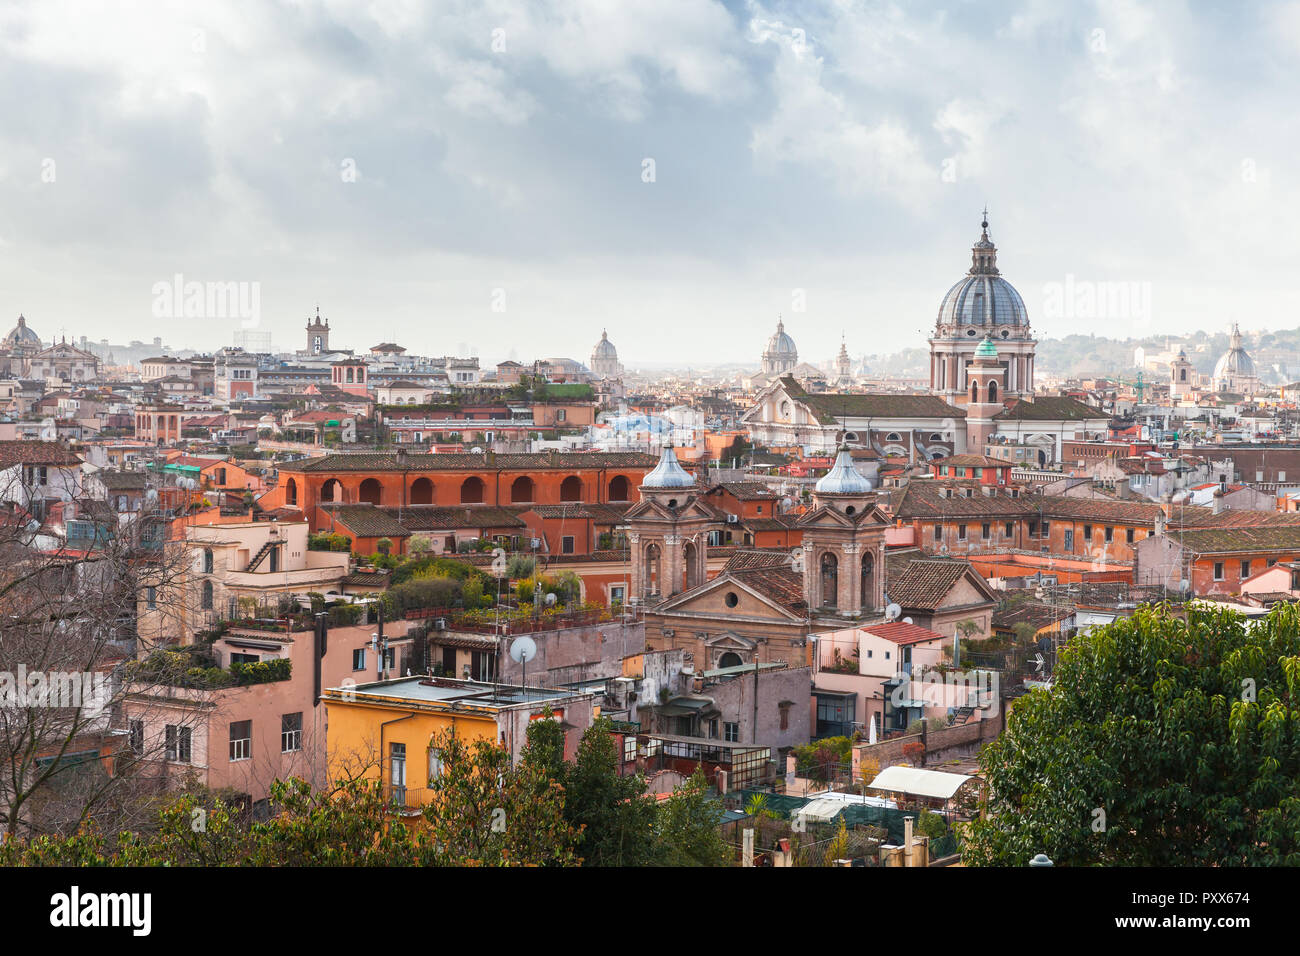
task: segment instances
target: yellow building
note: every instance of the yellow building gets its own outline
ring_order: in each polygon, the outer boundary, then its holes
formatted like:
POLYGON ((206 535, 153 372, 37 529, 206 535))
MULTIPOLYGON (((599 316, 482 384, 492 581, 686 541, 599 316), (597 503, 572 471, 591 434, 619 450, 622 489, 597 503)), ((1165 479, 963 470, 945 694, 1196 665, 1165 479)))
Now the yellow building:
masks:
POLYGON ((595 695, 567 690, 515 686, 437 677, 416 676, 331 688, 325 691, 328 760, 331 779, 360 777, 383 780, 385 792, 400 806, 421 807, 429 800, 429 784, 441 770, 436 754, 430 753, 429 742, 450 729, 465 741, 496 740, 516 761, 525 745, 528 723, 550 712, 565 730, 565 757, 572 758, 582 735, 598 714, 595 695))

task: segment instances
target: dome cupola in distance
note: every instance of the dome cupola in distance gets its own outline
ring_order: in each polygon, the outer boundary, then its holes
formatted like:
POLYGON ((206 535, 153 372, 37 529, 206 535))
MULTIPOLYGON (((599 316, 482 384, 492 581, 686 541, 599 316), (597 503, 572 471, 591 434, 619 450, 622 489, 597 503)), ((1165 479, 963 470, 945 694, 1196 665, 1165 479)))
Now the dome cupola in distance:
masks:
POLYGON ((762 372, 771 375, 779 375, 792 371, 798 363, 798 354, 794 341, 785 331, 783 322, 779 318, 776 332, 770 337, 762 357, 762 372))
POLYGON ((1006 397, 1013 398, 1032 393, 1034 355, 1036 342, 1032 336, 1027 309, 1021 296, 1012 284, 1001 275, 997 260, 997 248, 990 237, 986 209, 981 222, 981 235, 972 247, 971 265, 966 275, 953 285, 942 299, 931 339, 931 392, 956 405, 965 404, 969 391, 969 367, 984 340, 991 339, 1006 370, 1005 381, 1006 397))
POLYGON ((623 370, 618 358, 617 350, 612 342, 608 339, 607 331, 602 330, 602 338, 595 346, 592 351, 589 367, 594 376, 598 378, 607 378, 611 379, 621 377, 623 370))
POLYGON ((871 481, 859 472, 853 462, 850 452, 846 449, 841 449, 828 473, 816 482, 814 490, 819 495, 862 495, 869 494, 874 490, 871 481))

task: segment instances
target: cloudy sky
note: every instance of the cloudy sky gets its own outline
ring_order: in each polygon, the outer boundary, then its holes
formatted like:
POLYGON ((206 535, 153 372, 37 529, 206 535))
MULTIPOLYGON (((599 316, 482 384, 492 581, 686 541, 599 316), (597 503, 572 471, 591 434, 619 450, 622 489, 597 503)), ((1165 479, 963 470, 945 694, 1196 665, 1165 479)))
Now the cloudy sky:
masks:
POLYGON ((1294 276, 1300 256, 1299 112, 1300 4, 1143 3, 1130 0, 936 3, 527 0, 132 4, 41 1, 0 6, 0 321, 7 328, 21 311, 45 339, 61 334, 215 349, 254 322, 282 349, 303 347, 303 318, 319 304, 339 346, 363 349, 387 339, 431 355, 472 349, 485 360, 587 355, 605 327, 626 363, 756 361, 780 313, 805 360, 824 361, 837 350, 842 331, 854 355, 923 345, 942 295, 966 270, 986 202, 1003 272, 1021 291, 1040 335, 1086 330, 1115 335, 1298 325, 1294 276), (179 274, 185 283, 237 283, 257 308, 193 315, 158 290, 179 274))

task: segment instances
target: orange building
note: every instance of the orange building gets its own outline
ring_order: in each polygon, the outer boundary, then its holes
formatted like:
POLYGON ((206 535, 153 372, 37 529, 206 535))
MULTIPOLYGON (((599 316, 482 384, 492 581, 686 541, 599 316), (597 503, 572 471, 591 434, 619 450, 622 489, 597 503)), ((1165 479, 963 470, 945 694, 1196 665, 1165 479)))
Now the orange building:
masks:
POLYGON ((332 455, 280 465, 278 494, 262 499, 263 507, 298 507, 307 517, 314 533, 328 527, 329 519, 321 505, 366 503, 382 507, 408 508, 424 505, 530 506, 535 505, 632 503, 639 500, 638 485, 655 464, 655 458, 639 452, 507 454, 409 454, 399 451, 393 454, 332 455))

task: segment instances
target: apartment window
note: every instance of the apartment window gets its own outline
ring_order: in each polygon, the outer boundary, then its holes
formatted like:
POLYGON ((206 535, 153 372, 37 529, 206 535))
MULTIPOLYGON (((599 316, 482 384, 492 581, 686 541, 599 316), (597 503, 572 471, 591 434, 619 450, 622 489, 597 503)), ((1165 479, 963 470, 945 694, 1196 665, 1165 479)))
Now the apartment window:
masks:
POLYGON ((443 764, 440 753, 436 748, 430 746, 427 751, 428 755, 428 762, 427 775, 429 787, 432 787, 437 779, 441 776, 443 768, 443 764))
POLYGON ((212 582, 206 580, 202 583, 201 594, 201 610, 212 610, 214 605, 214 595, 212 582))
POLYGON ((739 742, 739 724, 735 722, 724 722, 724 738, 726 742, 739 742))
POLYGON ((1006 522, 1004 529, 1005 537, 1010 538, 1014 537, 1014 526, 1013 522, 1006 522))
POLYGON ((1049 522, 1045 520, 1041 524, 1041 537, 1045 538, 1049 537, 1049 522))
POLYGON ((1256 482, 1262 482, 1264 479, 1264 473, 1262 469, 1257 469, 1255 473, 1255 478, 1256 482))
POLYGON ((210 549, 205 549, 203 553, 203 573, 213 573, 214 567, 214 552, 210 549))
POLYGON ((155 610, 157 606, 156 602, 157 596, 156 588, 152 587, 147 587, 145 592, 147 609, 151 610, 155 610))
POLYGON ((983 523, 981 527, 982 537, 985 540, 989 540, 991 533, 991 525, 988 523, 983 523))
POLYGON ((302 737, 303 717, 302 712, 282 715, 282 753, 298 752, 302 749, 302 737))
POLYGON ((353 671, 364 671, 366 668, 366 648, 358 648, 353 650, 352 667, 353 671))
POLYGON ((250 720, 229 723, 230 737, 229 749, 231 761, 248 760, 251 756, 251 746, 252 724, 250 720))
POLYGON ((1214 562, 1213 579, 1216 581, 1222 581, 1224 578, 1224 564, 1221 562, 1214 562))
POLYGON ((966 540, 967 534, 967 526, 964 524, 959 524, 957 530, 957 536, 959 541, 963 541, 966 540))
POLYGON ((567 416, 567 409, 557 409, 556 414, 556 421, 565 421, 567 416))
POLYGON ((575 550, 575 536, 567 535, 561 537, 561 548, 562 554, 573 554, 575 550))
POLYGON ((1242 560, 1240 563, 1240 575, 1242 579, 1249 578, 1251 571, 1251 566, 1252 562, 1249 560, 1242 560))
POLYGON ((241 664, 258 663, 260 660, 260 656, 255 654, 235 653, 231 653, 230 660, 230 664, 243 663, 241 664))
POLYGON ((167 760, 182 763, 190 763, 192 756, 192 737, 191 728, 174 725, 165 725, 165 752, 167 760))
POLYGON ((1028 525, 1028 532, 1030 537, 1036 536, 1037 532, 1038 523, 1035 521, 1030 521, 1028 525))
POLYGON ((1133 544, 1135 540, 1135 530, 1132 528, 1128 528, 1126 531, 1126 543, 1133 544))
POLYGON ((717 739, 719 734, 719 719, 713 718, 708 721, 708 737, 711 739, 717 739))
POLYGON ((1092 526, 1086 523, 1083 527, 1083 538, 1085 542, 1091 541, 1093 536, 1092 531, 1092 526))
POLYGON ((1277 482, 1286 482, 1286 470, 1279 470, 1277 474, 1277 482))
POLYGON ((625 587, 622 585, 610 586, 610 600, 611 604, 622 604, 625 599, 625 587))
POLYGON ((779 705, 780 719, 780 730, 785 731, 789 729, 789 716, 790 704, 786 703, 779 705))
POLYGON ((935 524, 933 528, 934 539, 936 542, 942 540, 942 524, 935 524))
POLYGON ((136 719, 129 720, 129 743, 132 753, 138 755, 142 755, 144 751, 144 720, 136 719))
POLYGON ((1108 544, 1113 542, 1113 537, 1114 527, 1106 527, 1104 530, 1104 541, 1108 544))
POLYGON ((402 743, 391 743, 390 748, 390 782, 394 801, 398 803, 404 803, 406 795, 406 745, 402 743))

